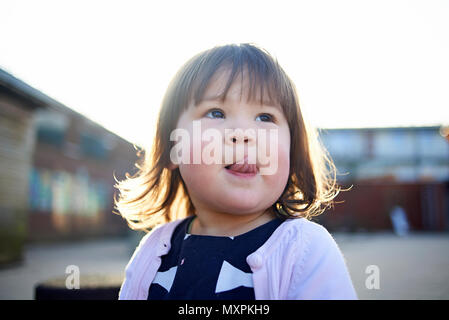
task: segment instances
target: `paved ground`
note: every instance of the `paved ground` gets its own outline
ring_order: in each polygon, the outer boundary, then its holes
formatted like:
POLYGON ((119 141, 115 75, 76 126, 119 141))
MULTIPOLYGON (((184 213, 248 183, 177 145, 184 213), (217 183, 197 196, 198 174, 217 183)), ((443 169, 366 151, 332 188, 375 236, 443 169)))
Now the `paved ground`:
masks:
MULTIPOLYGON (((449 299, 449 234, 431 234, 427 233, 415 234, 402 238, 389 233, 375 234, 351 234, 335 233, 334 236, 344 255, 357 292, 360 299, 449 299), (379 289, 368 289, 365 283, 367 278, 374 275, 371 270, 367 275, 366 268, 371 265, 377 266, 379 273, 379 289)), ((36 284, 54 277, 66 277, 66 268, 70 265, 78 266, 81 274, 92 274, 113 275, 117 277, 122 277, 124 268, 132 253, 129 244, 123 239, 105 239, 100 240, 70 243, 30 245, 26 247, 23 264, 13 267, 0 269, 0 299, 34 299, 34 288, 36 284)))
POLYGON ((104 239, 99 240, 57 244, 44 244, 27 246, 24 256, 24 260, 22 264, 18 266, 5 269, 0 269, 0 299, 34 299, 34 289, 35 285, 44 281, 57 277, 67 277, 66 268, 72 264, 78 267, 81 275, 85 274, 116 275, 123 276, 123 271, 131 255, 131 253, 124 239, 104 239))
POLYGON ((355 287, 360 299, 449 299, 449 234, 416 233, 403 238, 390 234, 335 234, 334 236, 344 255, 355 287), (366 284, 367 278, 374 273, 366 270, 369 265, 374 265, 378 267, 380 279, 379 284, 379 289, 367 289, 366 284))

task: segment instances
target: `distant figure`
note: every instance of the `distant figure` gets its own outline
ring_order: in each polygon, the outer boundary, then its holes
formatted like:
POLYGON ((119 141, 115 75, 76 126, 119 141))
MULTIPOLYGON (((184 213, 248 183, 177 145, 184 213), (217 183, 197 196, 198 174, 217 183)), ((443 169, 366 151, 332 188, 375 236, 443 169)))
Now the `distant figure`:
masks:
POLYGON ((392 209, 390 213, 390 217, 393 225, 394 232, 399 236, 406 236, 409 232, 409 225, 405 211, 401 206, 397 205, 392 208, 392 209))

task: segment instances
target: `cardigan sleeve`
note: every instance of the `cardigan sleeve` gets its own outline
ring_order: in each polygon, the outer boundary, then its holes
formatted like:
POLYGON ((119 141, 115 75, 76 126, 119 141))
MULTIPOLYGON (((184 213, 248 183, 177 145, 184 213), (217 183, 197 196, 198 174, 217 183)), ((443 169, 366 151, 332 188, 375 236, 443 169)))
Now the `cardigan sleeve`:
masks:
POLYGON ((339 300, 348 299, 358 299, 355 291, 343 256, 335 241, 326 229, 320 225, 315 223, 308 223, 301 234, 301 249, 297 251, 298 256, 296 258, 288 294, 289 299, 322 300, 335 299, 339 300))
POLYGON ((142 277, 145 257, 144 254, 145 248, 150 243, 154 243, 154 239, 157 238, 160 231, 160 227, 152 232, 148 232, 140 241, 127 265, 125 269, 125 278, 121 286, 119 293, 119 300, 134 300, 138 298, 138 290, 140 285, 140 281, 142 277))

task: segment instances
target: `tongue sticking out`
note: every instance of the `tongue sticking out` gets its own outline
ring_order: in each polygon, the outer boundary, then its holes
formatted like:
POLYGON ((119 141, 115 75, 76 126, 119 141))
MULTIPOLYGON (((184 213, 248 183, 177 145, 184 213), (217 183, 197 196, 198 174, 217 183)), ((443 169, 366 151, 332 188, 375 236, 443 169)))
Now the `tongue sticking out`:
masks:
POLYGON ((257 168, 256 164, 240 163, 236 163, 226 167, 226 169, 241 173, 257 173, 257 168))

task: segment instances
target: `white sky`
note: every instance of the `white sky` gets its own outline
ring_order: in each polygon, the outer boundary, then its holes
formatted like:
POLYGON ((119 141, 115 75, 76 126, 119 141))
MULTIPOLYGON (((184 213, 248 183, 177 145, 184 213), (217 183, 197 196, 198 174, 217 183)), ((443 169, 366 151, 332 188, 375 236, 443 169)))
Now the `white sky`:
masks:
POLYGON ((311 122, 318 127, 402 126, 443 124, 449 121, 449 1, 422 0, 418 1, 379 0, 329 1, 251 1, 245 0, 205 1, 35 1, 0 0, 0 67, 71 108, 76 110, 131 141, 145 146, 149 143, 162 96, 170 79, 184 62, 199 51, 224 43, 253 42, 265 48, 273 54, 296 83, 303 111, 311 122))

